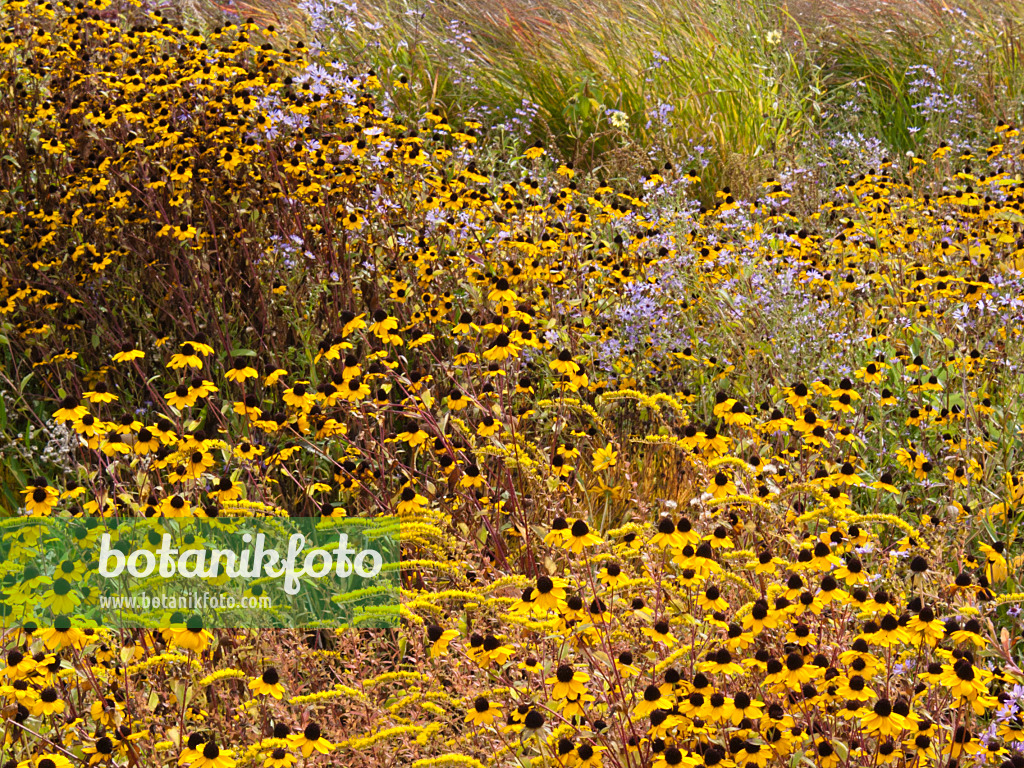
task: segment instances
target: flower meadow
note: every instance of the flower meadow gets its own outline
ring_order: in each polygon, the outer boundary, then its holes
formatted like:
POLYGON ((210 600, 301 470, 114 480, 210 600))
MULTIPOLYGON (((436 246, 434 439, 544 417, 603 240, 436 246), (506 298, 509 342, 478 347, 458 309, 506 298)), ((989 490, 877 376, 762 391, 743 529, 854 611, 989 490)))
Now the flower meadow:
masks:
MULTIPOLYGON (((837 131, 809 157, 747 178, 743 189, 710 183, 709 144, 645 155, 627 174, 569 157, 526 125, 441 103, 410 73, 355 65, 319 44, 243 18, 192 31, 169 10, 141 3, 5 0, 0 9, 0 476, 4 527, 21 515, 79 517, 83 550, 95 544, 98 517, 397 517, 401 522, 401 623, 398 629, 217 630, 174 613, 161 631, 117 631, 73 624, 63 615, 95 599, 75 562, 0 562, 0 612, 7 616, 27 589, 49 594, 50 616, 0 634, 0 764, 3 768, 313 766, 652 768, 1024 766, 1024 538, 1018 528, 1024 511, 1024 139, 1012 114, 987 122, 960 96, 955 139, 937 139, 927 152, 890 153, 880 141, 837 131)), ((918 72, 919 115, 939 106, 927 72, 918 72)))

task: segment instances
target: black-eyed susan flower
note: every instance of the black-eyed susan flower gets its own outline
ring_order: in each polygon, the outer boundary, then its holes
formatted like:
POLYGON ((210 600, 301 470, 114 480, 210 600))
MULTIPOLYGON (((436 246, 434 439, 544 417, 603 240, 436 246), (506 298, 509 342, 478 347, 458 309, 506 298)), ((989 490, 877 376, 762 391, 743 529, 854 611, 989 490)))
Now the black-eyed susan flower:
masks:
POLYGON ((498 638, 489 633, 483 640, 483 642, 477 650, 475 657, 477 662, 482 668, 487 669, 493 665, 498 666, 504 665, 515 653, 513 648, 502 643, 498 638))
POLYGON ((657 685, 650 684, 644 689, 642 701, 633 707, 633 716, 637 718, 647 718, 654 710, 662 708, 667 702, 660 689, 657 685))
POLYGON ((170 643, 174 646, 198 653, 205 651, 213 640, 213 635, 203 627, 203 622, 201 616, 193 615, 186 620, 184 628, 172 630, 170 637, 170 643))
POLYGON ((489 702, 487 698, 481 696, 476 699, 464 718, 464 722, 471 723, 477 727, 490 724, 501 715, 501 709, 500 705, 489 702))
POLYGON ((514 290, 510 287, 509 282, 506 278, 502 277, 496 280, 492 289, 488 295, 488 300, 495 303, 504 303, 513 304, 518 301, 518 297, 514 290))
POLYGON ((611 443, 608 444, 598 449, 594 452, 592 460, 593 464, 593 471, 597 472, 614 467, 617 463, 618 452, 613 449, 611 443))
POLYGON ((315 752, 321 754, 328 754, 334 749, 334 745, 323 736, 320 725, 316 723, 309 723, 301 733, 291 734, 287 737, 292 747, 299 750, 304 758, 308 758, 315 752))
POLYGON ((18 763, 19 768, 23 765, 29 768, 72 768, 73 764, 67 757, 60 753, 47 751, 33 757, 23 763, 18 763))
POLYGON ((297 758, 294 754, 282 747, 276 747, 267 756, 263 764, 264 768, 291 768, 295 765, 297 758))
POLYGON ((397 510, 400 515, 414 515, 420 513, 429 502, 427 498, 419 494, 411 487, 406 486, 402 491, 397 506, 397 510))
POLYGON ((58 651, 64 648, 72 648, 79 649, 83 647, 87 641, 89 636, 84 631, 72 626, 71 618, 62 614, 55 617, 51 626, 41 630, 37 635, 48 650, 58 651))
POLYGON ((735 496, 737 492, 736 485, 728 475, 723 472, 716 472, 711 482, 706 489, 706 493, 711 494, 714 499, 723 499, 728 496, 735 496))
POLYGON ((130 342, 124 342, 121 346, 119 351, 112 356, 113 362, 124 363, 145 358, 145 353, 130 342))
POLYGON ((429 645, 429 653, 431 658, 436 658, 447 654, 449 643, 458 636, 458 630, 443 630, 439 625, 430 625, 427 629, 427 637, 429 645))
POLYGON ((653 768, 696 768, 704 763, 701 757, 689 751, 685 752, 675 746, 667 746, 667 748, 658 753, 655 757, 653 768))
POLYGON ((616 589, 625 584, 628 580, 623 572, 620 564, 616 562, 611 562, 602 567, 598 575, 598 580, 607 587, 611 589, 616 589))
POLYGON ((57 691, 50 685, 39 692, 38 698, 31 708, 32 714, 39 716, 49 716, 63 713, 65 709, 65 702, 59 698, 57 691))
POLYGON ((73 588, 72 582, 62 576, 56 576, 52 581, 49 589, 41 597, 43 604, 47 606, 55 613, 72 613, 81 602, 81 598, 73 588))
POLYGON ((477 434, 482 437, 490 437, 498 433, 503 428, 500 422, 491 416, 485 416, 477 427, 477 434))
POLYGON ((203 474, 211 470, 215 463, 214 457, 211 453, 200 450, 196 450, 191 452, 187 458, 184 465, 185 470, 184 477, 192 479, 197 479, 203 474))
POLYGON ((118 396, 111 391, 105 381, 100 381, 90 390, 82 393, 82 396, 90 402, 94 403, 117 402, 118 396))
POLYGON ((93 743, 83 746, 83 753, 88 759, 88 765, 93 766, 112 762, 115 752, 115 746, 113 740, 108 736, 101 736, 93 743))
POLYGON ((312 407, 315 402, 315 394, 308 389, 309 381, 300 381, 295 383, 289 388, 284 391, 282 398, 287 405, 302 411, 307 411, 312 407))
POLYGON ((397 338, 392 332, 397 329, 399 324, 397 318, 391 317, 384 309, 377 309, 372 316, 373 322, 369 327, 370 332, 383 342, 388 343, 392 338, 397 338))
POLYGON ((590 676, 578 670, 574 670, 570 664, 561 664, 556 670, 556 674, 545 680, 546 684, 553 686, 551 696, 555 699, 564 699, 571 696, 578 696, 587 692, 586 683, 590 681, 590 676))
POLYGON ((88 413, 88 409, 80 404, 77 398, 68 394, 61 402, 61 407, 53 413, 53 418, 60 423, 71 422, 78 421, 88 413))
POLYGON ((581 554, 584 548, 590 546, 602 543, 602 539, 597 535, 592 533, 586 522, 582 520, 578 520, 573 523, 568 535, 564 539, 560 546, 578 555, 581 554))
POLYGON ((231 367, 225 373, 225 378, 232 382, 239 384, 243 384, 248 379, 258 377, 258 373, 255 368, 248 364, 246 358, 240 357, 235 358, 231 367))
POLYGON ((264 377, 264 386, 269 387, 274 385, 283 377, 288 375, 288 372, 282 368, 274 368, 264 377))
POLYGON ((133 443, 131 447, 134 453, 141 456, 145 456, 155 453, 159 450, 161 443, 156 434, 150 429, 146 427, 141 427, 137 432, 133 443))
POLYGON ((221 750, 215 742, 211 739, 204 744, 202 750, 198 750, 198 754, 190 764, 191 768, 234 768, 237 764, 232 751, 228 750, 221 750))
POLYGON ((640 630, 642 634, 648 637, 654 642, 658 642, 662 643, 667 647, 671 648, 678 644, 679 640, 672 632, 669 622, 665 620, 661 620, 648 627, 642 627, 640 630))
POLYGON ((562 546, 567 541, 570 534, 570 522, 562 517, 558 517, 553 521, 551 529, 545 536, 543 542, 548 545, 562 546))
POLYGON ((918 645, 924 644, 934 648, 945 634, 944 624, 935 616, 934 609, 929 605, 921 607, 919 611, 908 620, 906 627, 912 642, 918 645))
MULTIPOLYGON (((680 549, 688 544, 692 546, 699 540, 699 536, 693 531, 693 541, 687 541, 684 535, 677 535, 677 527, 675 522, 669 516, 664 516, 659 520, 657 532, 651 539, 651 544, 660 548, 676 548, 680 549)), ((692 527, 687 530, 692 533, 692 527)), ((685 521, 689 527, 689 520, 685 521)))
POLYGON ((186 384, 180 384, 172 391, 164 395, 169 405, 179 410, 183 410, 191 407, 195 405, 199 398, 199 393, 186 384))
POLYGON ((908 728, 909 724, 906 718, 896 712, 888 699, 880 698, 874 704, 861 718, 861 724, 868 733, 886 738, 895 737, 908 728))
POLYGON ((283 699, 284 688, 280 681, 280 677, 276 668, 272 667, 268 667, 262 674, 249 682, 249 688, 257 695, 270 696, 277 699, 283 699))
POLYGON ((538 140, 534 145, 529 148, 524 152, 524 156, 528 159, 536 159, 545 153, 545 149, 542 143, 538 140))
POLYGON ((39 515, 48 515, 59 501, 59 493, 57 489, 50 486, 41 478, 37 478, 22 491, 26 508, 30 514, 39 515))
POLYGON ((572 359, 572 353, 567 349, 563 349, 556 358, 549 363, 549 367, 558 374, 563 375, 579 374, 580 366, 572 359))
POLYGON ((202 358, 206 353, 198 348, 195 343, 189 342, 185 342, 180 345, 180 351, 174 354, 166 367, 173 369, 192 368, 197 369, 202 369, 203 365, 202 358))
POLYGON ((1009 572, 1008 567, 1008 562, 1005 555, 1006 545, 1001 541, 995 541, 992 545, 981 541, 979 548, 985 556, 985 574, 991 583, 1000 584, 1007 580, 1009 572))
POLYGON ((517 345, 513 344, 506 333, 499 333, 498 335, 488 348, 483 352, 483 358, 489 362, 502 362, 518 354, 520 349, 517 345))
POLYGON ((617 656, 615 667, 618 674, 621 678, 626 679, 640 676, 641 671, 634 663, 634 657, 631 651, 624 651, 617 656))
POLYGON ((537 578, 536 586, 531 591, 531 603, 537 610, 545 612, 557 610, 560 601, 566 600, 566 583, 563 579, 553 578, 546 575, 542 575, 537 578))

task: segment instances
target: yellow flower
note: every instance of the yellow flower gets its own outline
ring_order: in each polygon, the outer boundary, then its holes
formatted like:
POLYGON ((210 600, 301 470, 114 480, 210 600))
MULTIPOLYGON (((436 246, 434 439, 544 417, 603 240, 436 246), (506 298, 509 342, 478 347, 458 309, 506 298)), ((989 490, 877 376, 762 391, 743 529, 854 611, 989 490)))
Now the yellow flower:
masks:
POLYGON ((490 416, 486 416, 478 426, 476 432, 482 437, 489 437, 495 434, 501 430, 501 423, 490 416))
POLYGON ((157 234, 162 237, 167 236, 172 236, 180 242, 195 239, 197 235, 197 230, 195 226, 182 224, 183 225, 166 225, 159 230, 157 234))
POLYGON ((373 315, 373 322, 369 328, 370 332, 383 342, 387 342, 391 339, 398 338, 390 332, 398 328, 398 321, 395 317, 390 317, 387 312, 382 309, 377 309, 373 315))
POLYGON ((244 358, 239 357, 234 360, 232 367, 226 371, 225 378, 235 383, 242 384, 249 378, 257 378, 258 374, 256 370, 248 364, 244 358))
POLYGON ((293 746, 301 751, 303 757, 308 758, 314 751, 323 754, 327 754, 334 748, 333 744, 323 737, 320 726, 315 723, 310 723, 305 728, 301 734, 292 734, 287 738, 293 746))
POLYGON ((61 406, 53 415, 54 419, 60 423, 71 422, 78 420, 88 413, 88 409, 80 404, 76 398, 72 396, 67 396, 61 402, 61 406))
POLYGON ((512 344, 507 334, 501 332, 492 344, 483 352, 483 358, 489 362, 502 362, 510 357, 514 357, 519 354, 520 349, 517 345, 512 344))
POLYGON ((407 430, 396 435, 396 440, 408 443, 411 448, 416 448, 426 443, 430 438, 430 434, 420 428, 413 431, 407 430))
POLYGON ((705 490, 706 493, 710 493, 716 499, 736 495, 738 491, 735 483, 723 472, 717 472, 712 481, 705 490))
POLYGON ((419 513, 428 503, 428 499, 425 497, 416 493, 414 489, 410 487, 405 487, 402 492, 397 506, 397 510, 400 515, 413 515, 419 513))
POLYGON ((570 696, 578 696, 587 692, 585 685, 590 679, 588 675, 580 671, 573 669, 571 665, 563 664, 557 668, 555 675, 545 680, 547 684, 552 685, 552 698, 557 699, 564 699, 570 696))
POLYGON ((496 718, 500 717, 501 711, 500 705, 492 704, 484 697, 478 697, 475 701, 472 709, 468 711, 463 721, 477 726, 486 725, 492 723, 496 718))
POLYGON ((314 394, 307 390, 308 381, 301 381, 296 383, 290 388, 285 390, 283 397, 284 402, 289 405, 304 412, 310 410, 315 402, 315 398, 314 394))
POLYGON ((39 694, 38 698, 31 709, 33 715, 40 716, 47 716, 64 713, 65 708, 65 702, 60 699, 56 691, 53 687, 45 687, 39 694))
POLYGON ((984 542, 979 545, 981 550, 986 557, 986 569, 985 574, 991 583, 995 584, 999 584, 1007 580, 1009 572, 1008 563, 1005 556, 1006 546, 1002 541, 997 541, 990 545, 984 542))
POLYGON ((511 288, 507 279, 503 277, 496 281, 494 287, 488 294, 488 300, 495 303, 504 303, 513 304, 518 301, 518 297, 514 290, 511 288))
POLYGON ((278 368, 270 372, 266 377, 264 381, 264 386, 269 387, 274 385, 283 376, 288 375, 286 370, 278 368))
POLYGON ((32 484, 22 491, 25 501, 26 508, 30 514, 39 515, 47 515, 59 501, 59 494, 58 490, 50 486, 41 478, 37 478, 32 484))
POLYGON ((204 745, 203 749, 198 755, 190 764, 191 768, 234 768, 237 763, 233 756, 233 752, 221 750, 212 739, 204 745))
POLYGON ((576 374, 580 371, 580 367, 572 358, 571 352, 564 348, 559 354, 557 358, 549 363, 549 367, 558 374, 576 374))
POLYGON ((340 219, 342 225, 346 230, 353 231, 361 229, 365 220, 362 215, 356 211, 351 211, 341 216, 340 219))
POLYGON ((617 459, 618 453, 612 449, 611 443, 610 443, 594 452, 593 459, 593 469, 595 472, 614 467, 617 463, 617 459))
POLYGON ((167 367, 173 369, 179 369, 187 367, 191 368, 200 369, 204 366, 199 351, 193 343, 186 342, 181 345, 180 351, 173 355, 167 367))
POLYGON ((660 621, 655 623, 652 627, 642 627, 640 631, 644 635, 648 637, 655 642, 660 642, 671 648, 679 642, 678 638, 673 635, 668 621, 660 621))
POLYGON ((284 691, 283 685, 280 682, 279 674, 274 667, 268 667, 261 676, 255 678, 249 682, 249 687, 255 694, 260 695, 270 696, 277 699, 282 699, 284 691))
POLYGON ((441 626, 432 625, 427 628, 427 635, 430 646, 430 658, 434 658, 442 656, 447 653, 450 642, 458 636, 457 630, 442 630, 441 626))
POLYGON ((535 145, 529 148, 524 152, 524 156, 528 159, 534 159, 538 158, 546 152, 540 141, 537 141, 535 145))
POLYGON ((348 337, 357 330, 361 330, 367 327, 365 321, 366 313, 356 315, 350 311, 346 311, 342 313, 341 319, 344 323, 341 335, 344 337, 348 337))
POLYGON ((129 342, 125 342, 121 347, 119 351, 112 356, 112 360, 119 363, 124 362, 130 362, 134 360, 145 358, 145 353, 137 348, 129 342))
POLYGON ((26 761, 22 763, 17 763, 19 768, 23 766, 27 768, 72 768, 72 763, 64 755, 57 753, 44 753, 33 757, 30 761, 26 761))
POLYGON ((100 381, 93 391, 87 391, 82 394, 91 403, 108 403, 117 401, 119 398, 108 390, 106 383, 100 381))
POLYGON ((40 632, 38 636, 48 650, 59 650, 66 647, 80 649, 85 645, 89 638, 83 631, 71 626, 71 620, 65 615, 59 615, 54 619, 53 626, 40 632))
POLYGON ((203 628, 201 617, 192 615, 186 622, 185 628, 171 630, 169 641, 171 645, 199 653, 206 651, 213 639, 212 634, 203 628))
POLYGON ((59 577, 54 579, 49 591, 43 594, 43 603, 49 607, 54 613, 70 613, 81 603, 81 599, 73 590, 70 582, 65 577, 59 577))
POLYGON ((583 548, 604 542, 600 537, 592 533, 587 523, 582 520, 577 520, 572 526, 567 537, 561 545, 564 548, 578 555, 582 553, 583 548))
POLYGON ((895 712, 890 702, 885 698, 877 700, 870 711, 861 717, 861 724, 868 733, 885 738, 894 737, 908 728, 910 724, 907 719, 895 712))
POLYGON ((281 747, 277 747, 269 754, 264 762, 264 768, 292 768, 297 759, 293 754, 281 747))

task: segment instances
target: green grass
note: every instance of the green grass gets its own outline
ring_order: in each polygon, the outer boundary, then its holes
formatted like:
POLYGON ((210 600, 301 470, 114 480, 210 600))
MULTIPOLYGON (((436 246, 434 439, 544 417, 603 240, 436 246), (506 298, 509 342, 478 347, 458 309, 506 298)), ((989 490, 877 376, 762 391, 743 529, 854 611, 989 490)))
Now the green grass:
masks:
POLYGON ((919 151, 955 134, 964 140, 988 131, 997 119, 1019 120, 1024 85, 1019 32, 1024 10, 1011 0, 966 0, 962 12, 932 0, 883 5, 857 2, 788 3, 709 0, 598 0, 582 5, 562 0, 523 0, 497 3, 468 0, 438 4, 417 0, 377 0, 360 3, 348 31, 342 23, 314 34, 308 19, 294 3, 266 0, 217 7, 208 0, 189 14, 197 23, 214 24, 228 6, 296 36, 316 37, 340 58, 391 79, 405 75, 414 83, 417 100, 396 92, 398 110, 412 116, 437 106, 455 115, 486 111, 489 124, 515 120, 525 101, 537 105, 516 138, 544 141, 566 159, 619 177, 671 158, 680 162, 694 145, 705 146, 710 164, 704 175, 704 195, 726 184, 743 193, 769 169, 789 167, 817 152, 837 130, 881 138, 889 152, 919 151), (912 86, 927 67, 933 88, 962 105, 956 110, 923 114, 916 106, 928 94, 912 86), (648 113, 662 104, 672 108, 664 123, 649 122, 648 113), (626 121, 609 119, 609 110, 624 113, 626 121))

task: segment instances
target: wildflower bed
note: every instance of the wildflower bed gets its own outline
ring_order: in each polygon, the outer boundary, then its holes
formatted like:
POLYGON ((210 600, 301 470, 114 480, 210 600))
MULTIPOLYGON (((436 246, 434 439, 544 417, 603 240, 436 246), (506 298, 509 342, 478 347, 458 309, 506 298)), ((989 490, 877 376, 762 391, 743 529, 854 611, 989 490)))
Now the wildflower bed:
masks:
POLYGON ((790 177, 769 178, 749 201, 721 190, 709 206, 693 199, 701 168, 665 163, 635 179, 607 183, 550 157, 540 143, 510 152, 485 124, 432 109, 403 116, 392 100, 407 84, 349 71, 319 52, 246 22, 196 34, 145 8, 17 0, 3 5, 0 201, 4 493, 9 514, 98 516, 397 515, 402 519, 402 628, 398 631, 212 632, 176 616, 162 632, 117 633, 67 625, 60 608, 96 599, 73 583, 74 562, 43 573, 0 564, 6 607, 27 589, 53 595, 51 620, 4 634, 2 751, 7 765, 376 766, 909 766, 1024 765, 1024 673, 1021 669, 1021 357, 1024 141, 1008 122, 994 126, 985 150, 938 147, 930 157, 856 171, 806 211, 793 203, 790 177))

